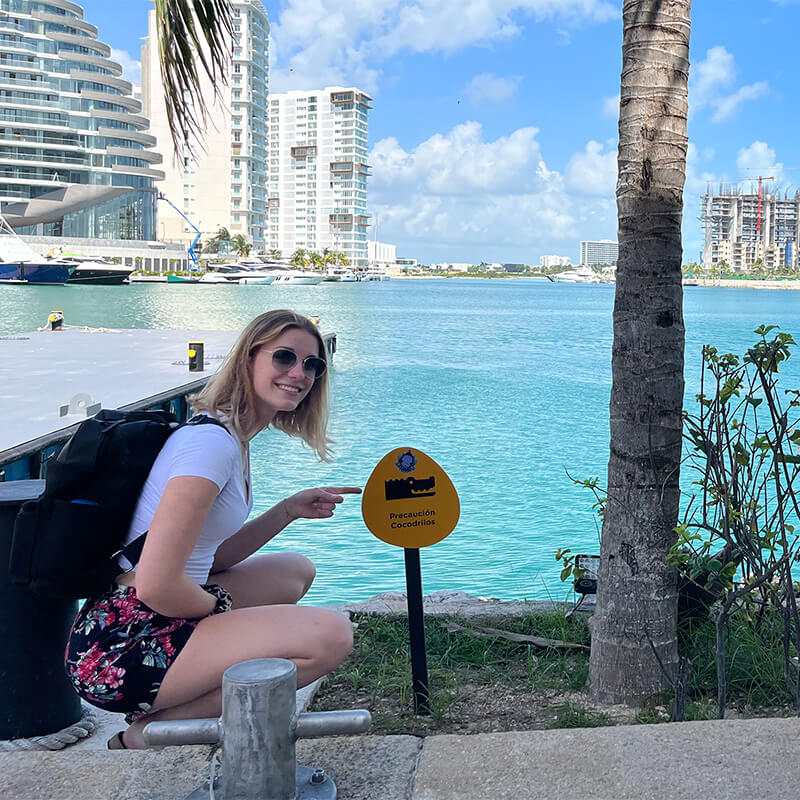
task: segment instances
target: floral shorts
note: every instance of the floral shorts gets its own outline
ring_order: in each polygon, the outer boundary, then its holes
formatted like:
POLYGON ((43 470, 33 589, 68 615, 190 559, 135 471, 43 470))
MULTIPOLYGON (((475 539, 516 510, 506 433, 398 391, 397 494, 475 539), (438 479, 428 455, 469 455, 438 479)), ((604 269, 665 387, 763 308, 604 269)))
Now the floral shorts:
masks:
MULTIPOLYGON (((91 704, 109 711, 125 713, 129 724, 148 713, 167 671, 189 639, 200 619, 173 618, 158 614, 138 599, 135 588, 114 584, 104 593, 88 599, 81 609, 73 625, 66 651, 66 666, 73 684, 79 695, 91 704)), ((204 589, 225 592, 213 584, 204 589)))

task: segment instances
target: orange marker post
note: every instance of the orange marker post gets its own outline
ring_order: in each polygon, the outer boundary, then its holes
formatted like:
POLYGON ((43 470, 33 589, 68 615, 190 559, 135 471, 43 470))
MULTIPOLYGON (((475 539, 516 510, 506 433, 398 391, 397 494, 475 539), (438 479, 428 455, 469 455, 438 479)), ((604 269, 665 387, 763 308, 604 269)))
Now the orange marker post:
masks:
POLYGON ((426 655, 419 549, 437 543, 450 534, 458 522, 460 511, 458 495, 452 482, 441 467, 429 456, 416 448, 398 448, 385 455, 372 472, 362 496, 362 515, 368 529, 378 538, 390 544, 404 548, 413 686, 416 714, 431 714, 426 655))

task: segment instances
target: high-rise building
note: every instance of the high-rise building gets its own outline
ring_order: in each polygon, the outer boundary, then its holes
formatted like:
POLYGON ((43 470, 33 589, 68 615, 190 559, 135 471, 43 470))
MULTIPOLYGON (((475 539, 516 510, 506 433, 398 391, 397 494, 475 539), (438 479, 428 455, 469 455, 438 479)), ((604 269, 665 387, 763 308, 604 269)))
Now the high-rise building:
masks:
POLYGON ((285 258, 299 248, 321 253, 326 249, 344 253, 353 266, 366 267, 368 263, 367 227, 370 223, 367 208, 367 179, 370 174, 367 157, 368 114, 371 98, 357 88, 328 87, 318 90, 293 91, 270 95, 270 123, 268 205, 268 248, 281 251, 285 258))
POLYGON ((605 264, 616 264, 618 257, 618 243, 611 240, 599 240, 595 241, 580 241, 580 265, 605 264))
POLYGON ((560 266, 565 266, 570 265, 570 258, 566 256, 552 255, 540 256, 540 267, 547 269, 560 266))
POLYGON ((764 267, 772 269, 785 265, 794 267, 797 263, 798 221, 800 214, 800 193, 782 199, 775 194, 740 194, 736 188, 730 186, 724 193, 702 197, 701 221, 704 233, 703 265, 709 267, 723 263, 737 271, 749 271, 759 259, 764 267))
POLYGON ((20 233, 87 238, 151 240, 155 238, 156 192, 154 182, 162 179, 165 173, 152 167, 163 159, 153 148, 155 144, 147 118, 141 114, 141 103, 132 96, 132 84, 121 78, 122 67, 110 59, 112 48, 97 39, 98 29, 83 18, 83 8, 70 0, 4 0, 0 6, 0 204, 19 220, 32 219, 32 225, 18 228, 20 233))
MULTIPOLYGON (((154 9, 149 11, 148 38, 142 50, 142 94, 145 112, 151 118, 151 129, 165 158, 166 178, 161 187, 163 194, 182 211, 203 234, 214 234, 225 227, 233 237, 240 234, 253 244, 256 253, 264 249, 266 182, 265 168, 267 133, 268 57, 269 26, 266 9, 260 0, 233 0, 233 42, 232 59, 226 85, 218 82, 219 99, 214 103, 215 89, 201 68, 202 94, 210 106, 203 140, 194 147, 194 157, 187 146, 176 158, 167 119, 163 83, 161 79, 154 9)), ((191 243, 196 233, 176 211, 162 204, 159 210, 158 236, 163 240, 191 243)))

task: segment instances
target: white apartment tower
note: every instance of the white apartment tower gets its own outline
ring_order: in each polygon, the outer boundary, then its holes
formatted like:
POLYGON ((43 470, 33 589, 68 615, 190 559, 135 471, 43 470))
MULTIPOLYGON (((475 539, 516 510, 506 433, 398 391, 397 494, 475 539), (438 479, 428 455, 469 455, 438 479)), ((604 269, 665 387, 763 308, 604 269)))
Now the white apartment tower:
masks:
MULTIPOLYGON (((142 50, 142 99, 160 150, 164 154, 167 176, 160 189, 204 235, 213 235, 223 226, 233 236, 241 234, 254 245, 255 252, 264 251, 265 237, 268 68, 268 48, 269 26, 266 9, 260 0, 232 0, 234 37, 232 62, 227 85, 218 85, 221 98, 210 110, 204 139, 196 148, 195 159, 185 149, 178 159, 173 158, 173 144, 167 121, 163 84, 161 80, 154 9, 150 11, 147 41, 142 50)), ((190 243, 197 234, 176 211, 161 202, 159 208, 158 235, 161 240, 190 243)), ((204 84, 203 95, 211 104, 215 91, 200 68, 204 84)))
POLYGON ((611 240, 597 240, 593 241, 580 241, 580 265, 605 264, 616 264, 618 259, 618 243, 611 240))
POLYGON ((325 249, 344 253, 352 266, 368 267, 367 227, 370 221, 367 211, 367 181, 370 171, 367 161, 368 114, 371 98, 355 87, 327 87, 319 90, 294 91, 270 95, 269 171, 268 194, 268 249, 280 251, 287 258, 299 247, 322 254, 325 249))

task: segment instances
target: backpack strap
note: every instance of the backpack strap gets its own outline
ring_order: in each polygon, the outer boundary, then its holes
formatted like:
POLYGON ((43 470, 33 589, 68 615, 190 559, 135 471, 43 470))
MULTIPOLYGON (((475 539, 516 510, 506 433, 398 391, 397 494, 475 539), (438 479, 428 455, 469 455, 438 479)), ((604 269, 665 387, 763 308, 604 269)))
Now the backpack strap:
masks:
POLYGON ((230 433, 230 431, 224 423, 216 418, 205 414, 201 414, 193 417, 183 424, 190 425, 215 424, 222 427, 230 433))
POLYGON ((124 557, 132 567, 138 563, 142 553, 148 531, 145 531, 135 539, 112 555, 110 559, 116 563, 120 556, 124 557))

